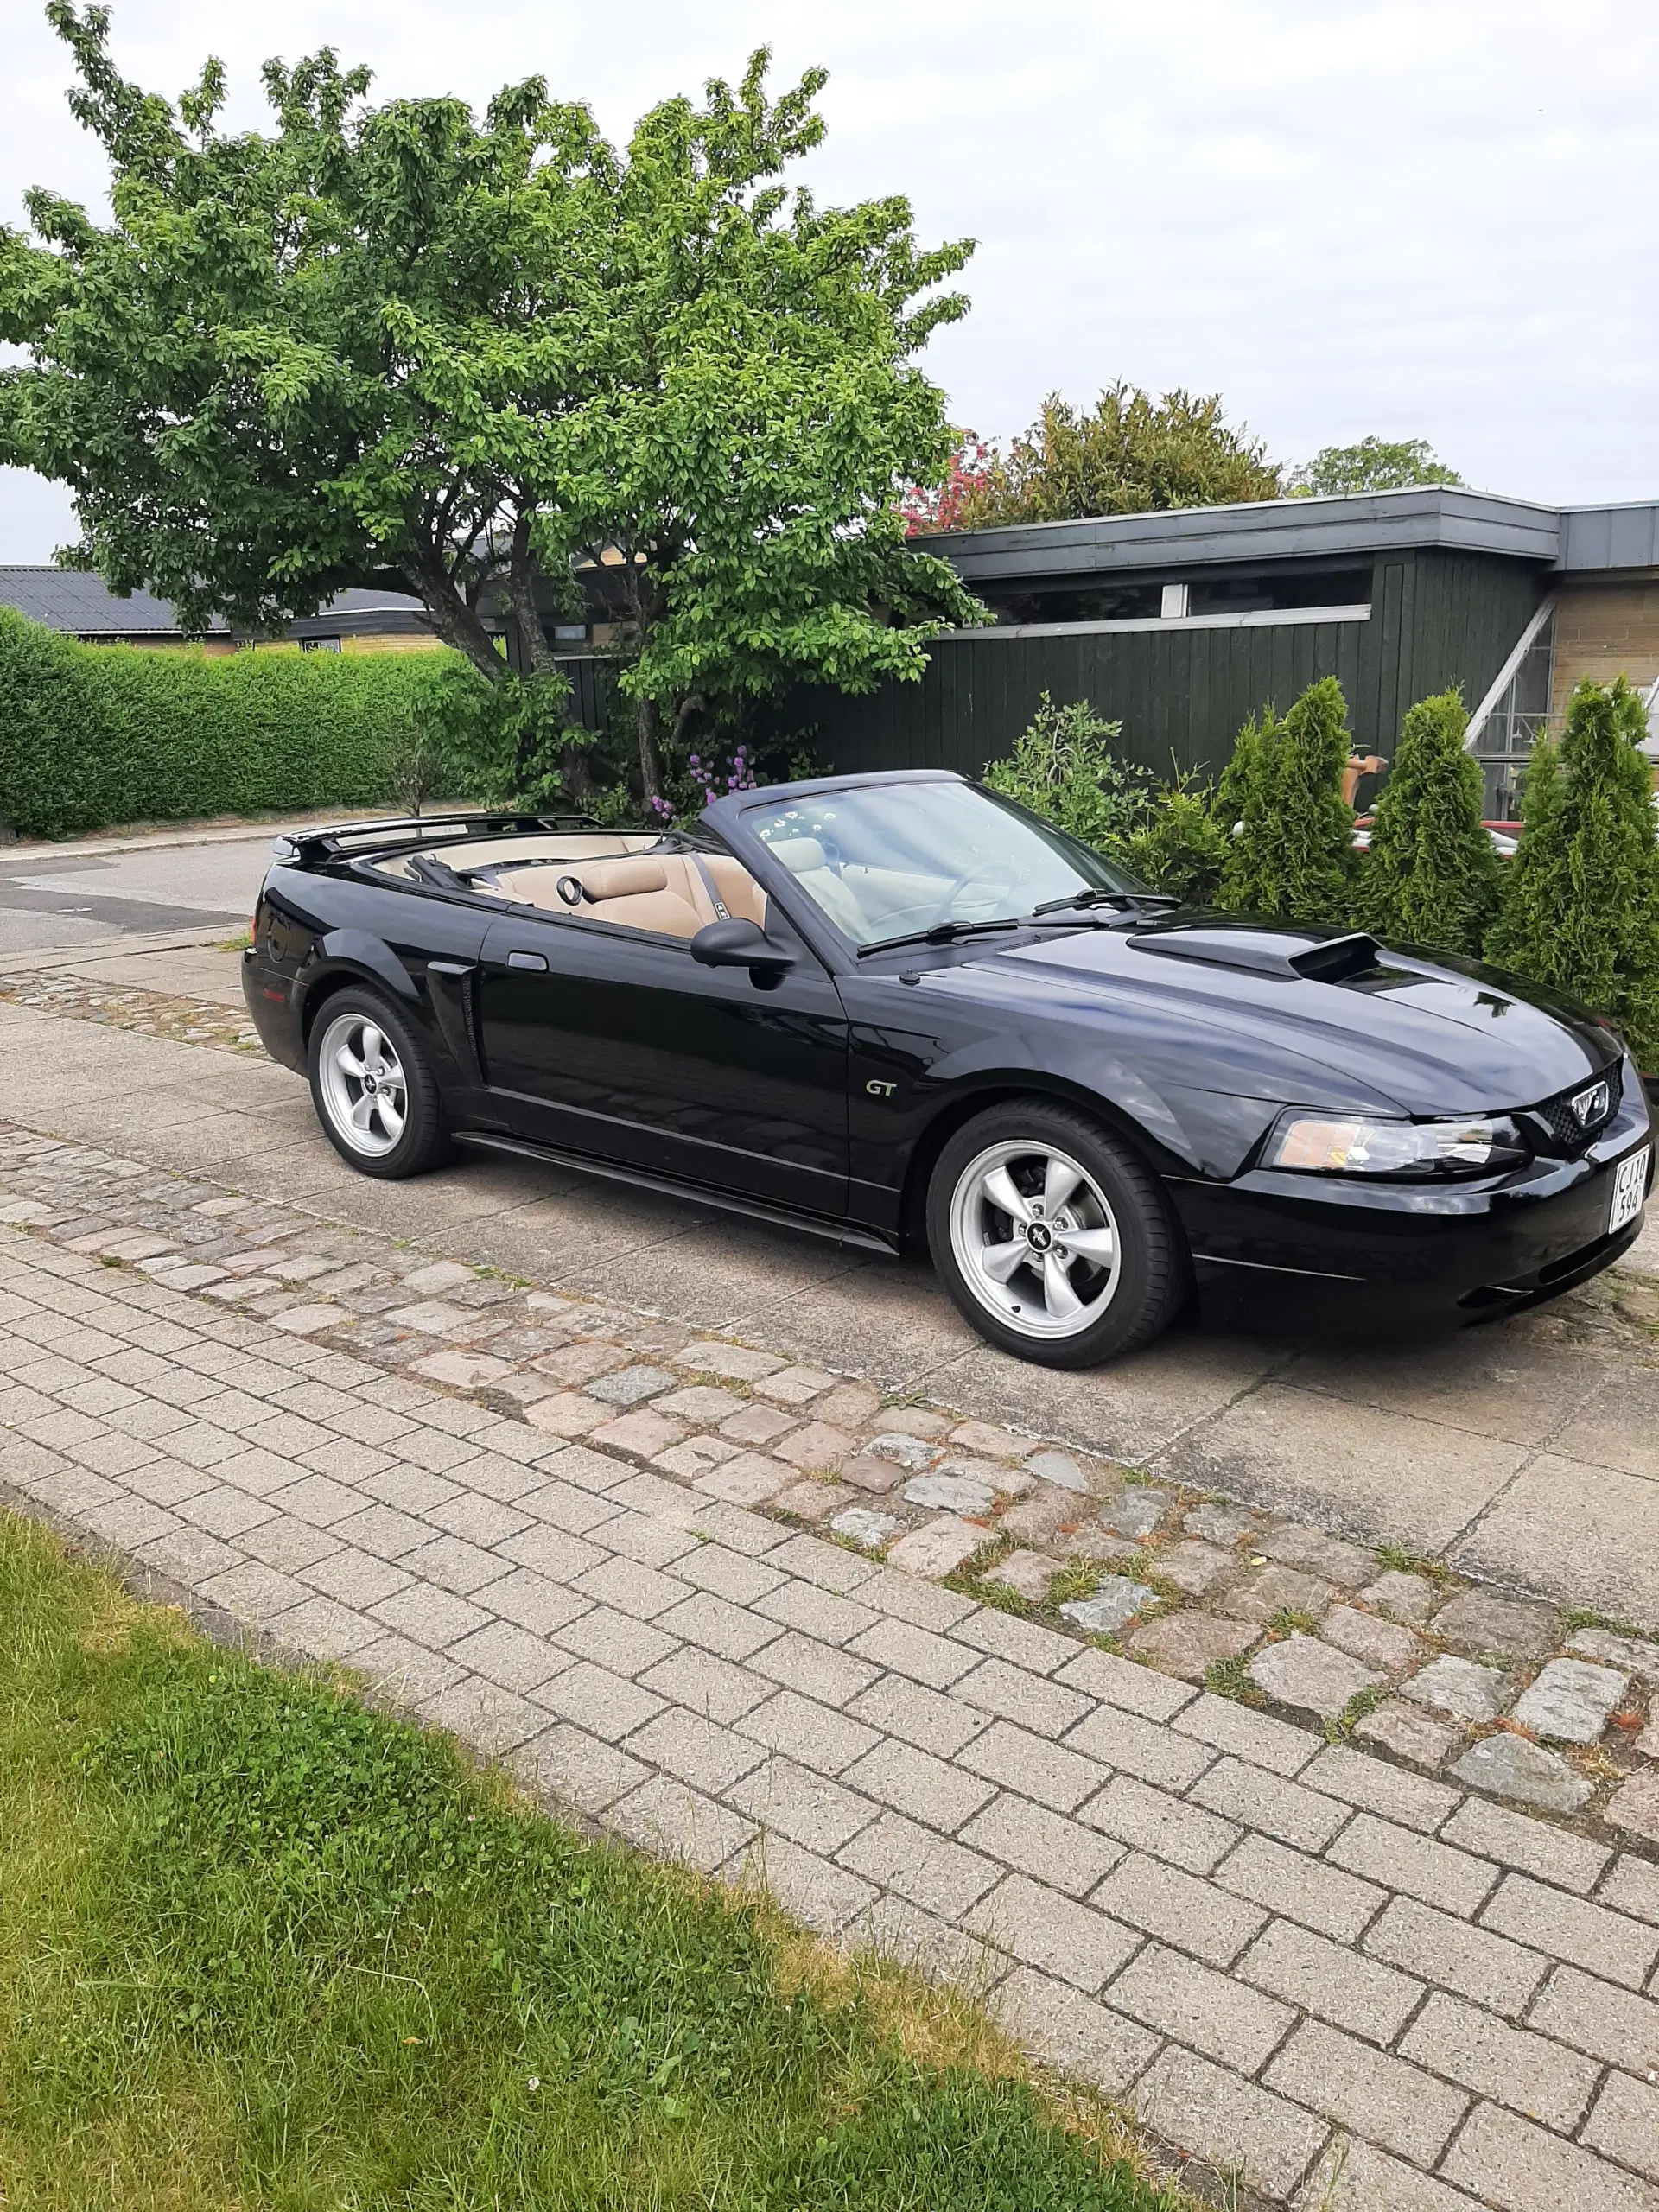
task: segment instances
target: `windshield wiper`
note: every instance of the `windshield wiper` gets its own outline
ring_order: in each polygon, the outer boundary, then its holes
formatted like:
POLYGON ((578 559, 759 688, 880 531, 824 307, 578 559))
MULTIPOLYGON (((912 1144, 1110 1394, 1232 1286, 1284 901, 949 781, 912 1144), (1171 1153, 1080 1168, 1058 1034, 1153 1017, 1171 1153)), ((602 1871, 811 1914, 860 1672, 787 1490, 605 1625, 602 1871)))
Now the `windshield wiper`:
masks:
POLYGON ((1064 911, 1090 908, 1102 905, 1114 905, 1132 909, 1152 905, 1178 906, 1184 902, 1175 895, 1153 893, 1133 893, 1100 888, 1086 888, 1077 893, 1041 903, 1033 909, 1033 916, 1042 916, 1064 911))
POLYGON ((1027 917, 990 918, 978 921, 958 919, 944 921, 920 931, 906 933, 858 948, 859 959, 885 950, 918 944, 944 944, 982 931, 1013 930, 1027 925, 1027 917))

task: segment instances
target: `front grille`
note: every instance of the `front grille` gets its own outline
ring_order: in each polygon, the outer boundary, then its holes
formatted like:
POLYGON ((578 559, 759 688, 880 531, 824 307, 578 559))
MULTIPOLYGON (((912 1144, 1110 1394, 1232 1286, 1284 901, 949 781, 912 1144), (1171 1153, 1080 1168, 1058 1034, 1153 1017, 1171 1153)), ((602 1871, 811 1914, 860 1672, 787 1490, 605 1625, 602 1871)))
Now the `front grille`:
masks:
POLYGON ((1575 1084, 1555 1097, 1530 1109, 1531 1116, 1548 1130, 1556 1149, 1572 1155, 1581 1152, 1617 1116, 1622 1096, 1622 1067, 1616 1062, 1599 1077, 1575 1084), (1587 1119, 1581 1119, 1573 1103, 1596 1090, 1599 1085, 1605 1088, 1605 1096, 1587 1119))

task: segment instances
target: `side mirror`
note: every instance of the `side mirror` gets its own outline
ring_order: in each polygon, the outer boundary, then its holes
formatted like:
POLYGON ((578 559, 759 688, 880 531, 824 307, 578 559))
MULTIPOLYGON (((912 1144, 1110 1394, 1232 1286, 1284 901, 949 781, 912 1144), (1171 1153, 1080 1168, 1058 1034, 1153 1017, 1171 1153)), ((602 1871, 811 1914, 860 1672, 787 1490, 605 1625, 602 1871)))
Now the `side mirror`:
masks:
POLYGON ((744 918, 730 918, 705 925, 690 941, 690 956, 702 964, 715 968, 739 967, 776 976, 796 964, 792 954, 771 941, 757 924, 744 918))

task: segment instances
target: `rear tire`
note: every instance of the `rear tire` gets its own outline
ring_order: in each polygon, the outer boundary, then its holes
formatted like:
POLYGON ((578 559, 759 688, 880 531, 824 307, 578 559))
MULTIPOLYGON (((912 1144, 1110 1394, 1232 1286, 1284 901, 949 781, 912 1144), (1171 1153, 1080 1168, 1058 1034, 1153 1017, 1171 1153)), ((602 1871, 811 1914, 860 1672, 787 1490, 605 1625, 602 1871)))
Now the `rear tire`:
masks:
POLYGON ((1189 1294, 1190 1266, 1184 1239, 1154 1175, 1128 1146, 1091 1118, 1070 1108, 1033 1098, 997 1106, 975 1117, 946 1142, 930 1180, 927 1209, 929 1242, 936 1267, 958 1310, 987 1340, 1022 1359, 1065 1370, 1089 1368, 1149 1344, 1172 1323, 1189 1294))
POLYGON ((325 1133, 346 1163, 361 1174, 396 1180, 423 1173, 448 1156, 448 1136, 429 1057, 411 1022, 386 999, 371 988, 352 986, 328 999, 316 1017, 308 1044, 308 1069, 315 1109, 325 1133))

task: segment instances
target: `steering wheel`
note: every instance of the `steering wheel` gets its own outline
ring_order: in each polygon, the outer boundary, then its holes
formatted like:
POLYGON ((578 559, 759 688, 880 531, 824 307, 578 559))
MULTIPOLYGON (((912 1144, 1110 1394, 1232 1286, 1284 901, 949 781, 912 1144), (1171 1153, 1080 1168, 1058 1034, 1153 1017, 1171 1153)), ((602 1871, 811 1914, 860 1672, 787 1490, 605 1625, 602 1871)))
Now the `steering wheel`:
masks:
POLYGON ((957 916, 957 910, 964 893, 976 885, 986 885, 985 898, 993 906, 999 898, 1013 890, 1020 871, 1005 861, 988 861, 971 869, 957 879, 923 926, 931 927, 950 918, 972 918, 957 916))

